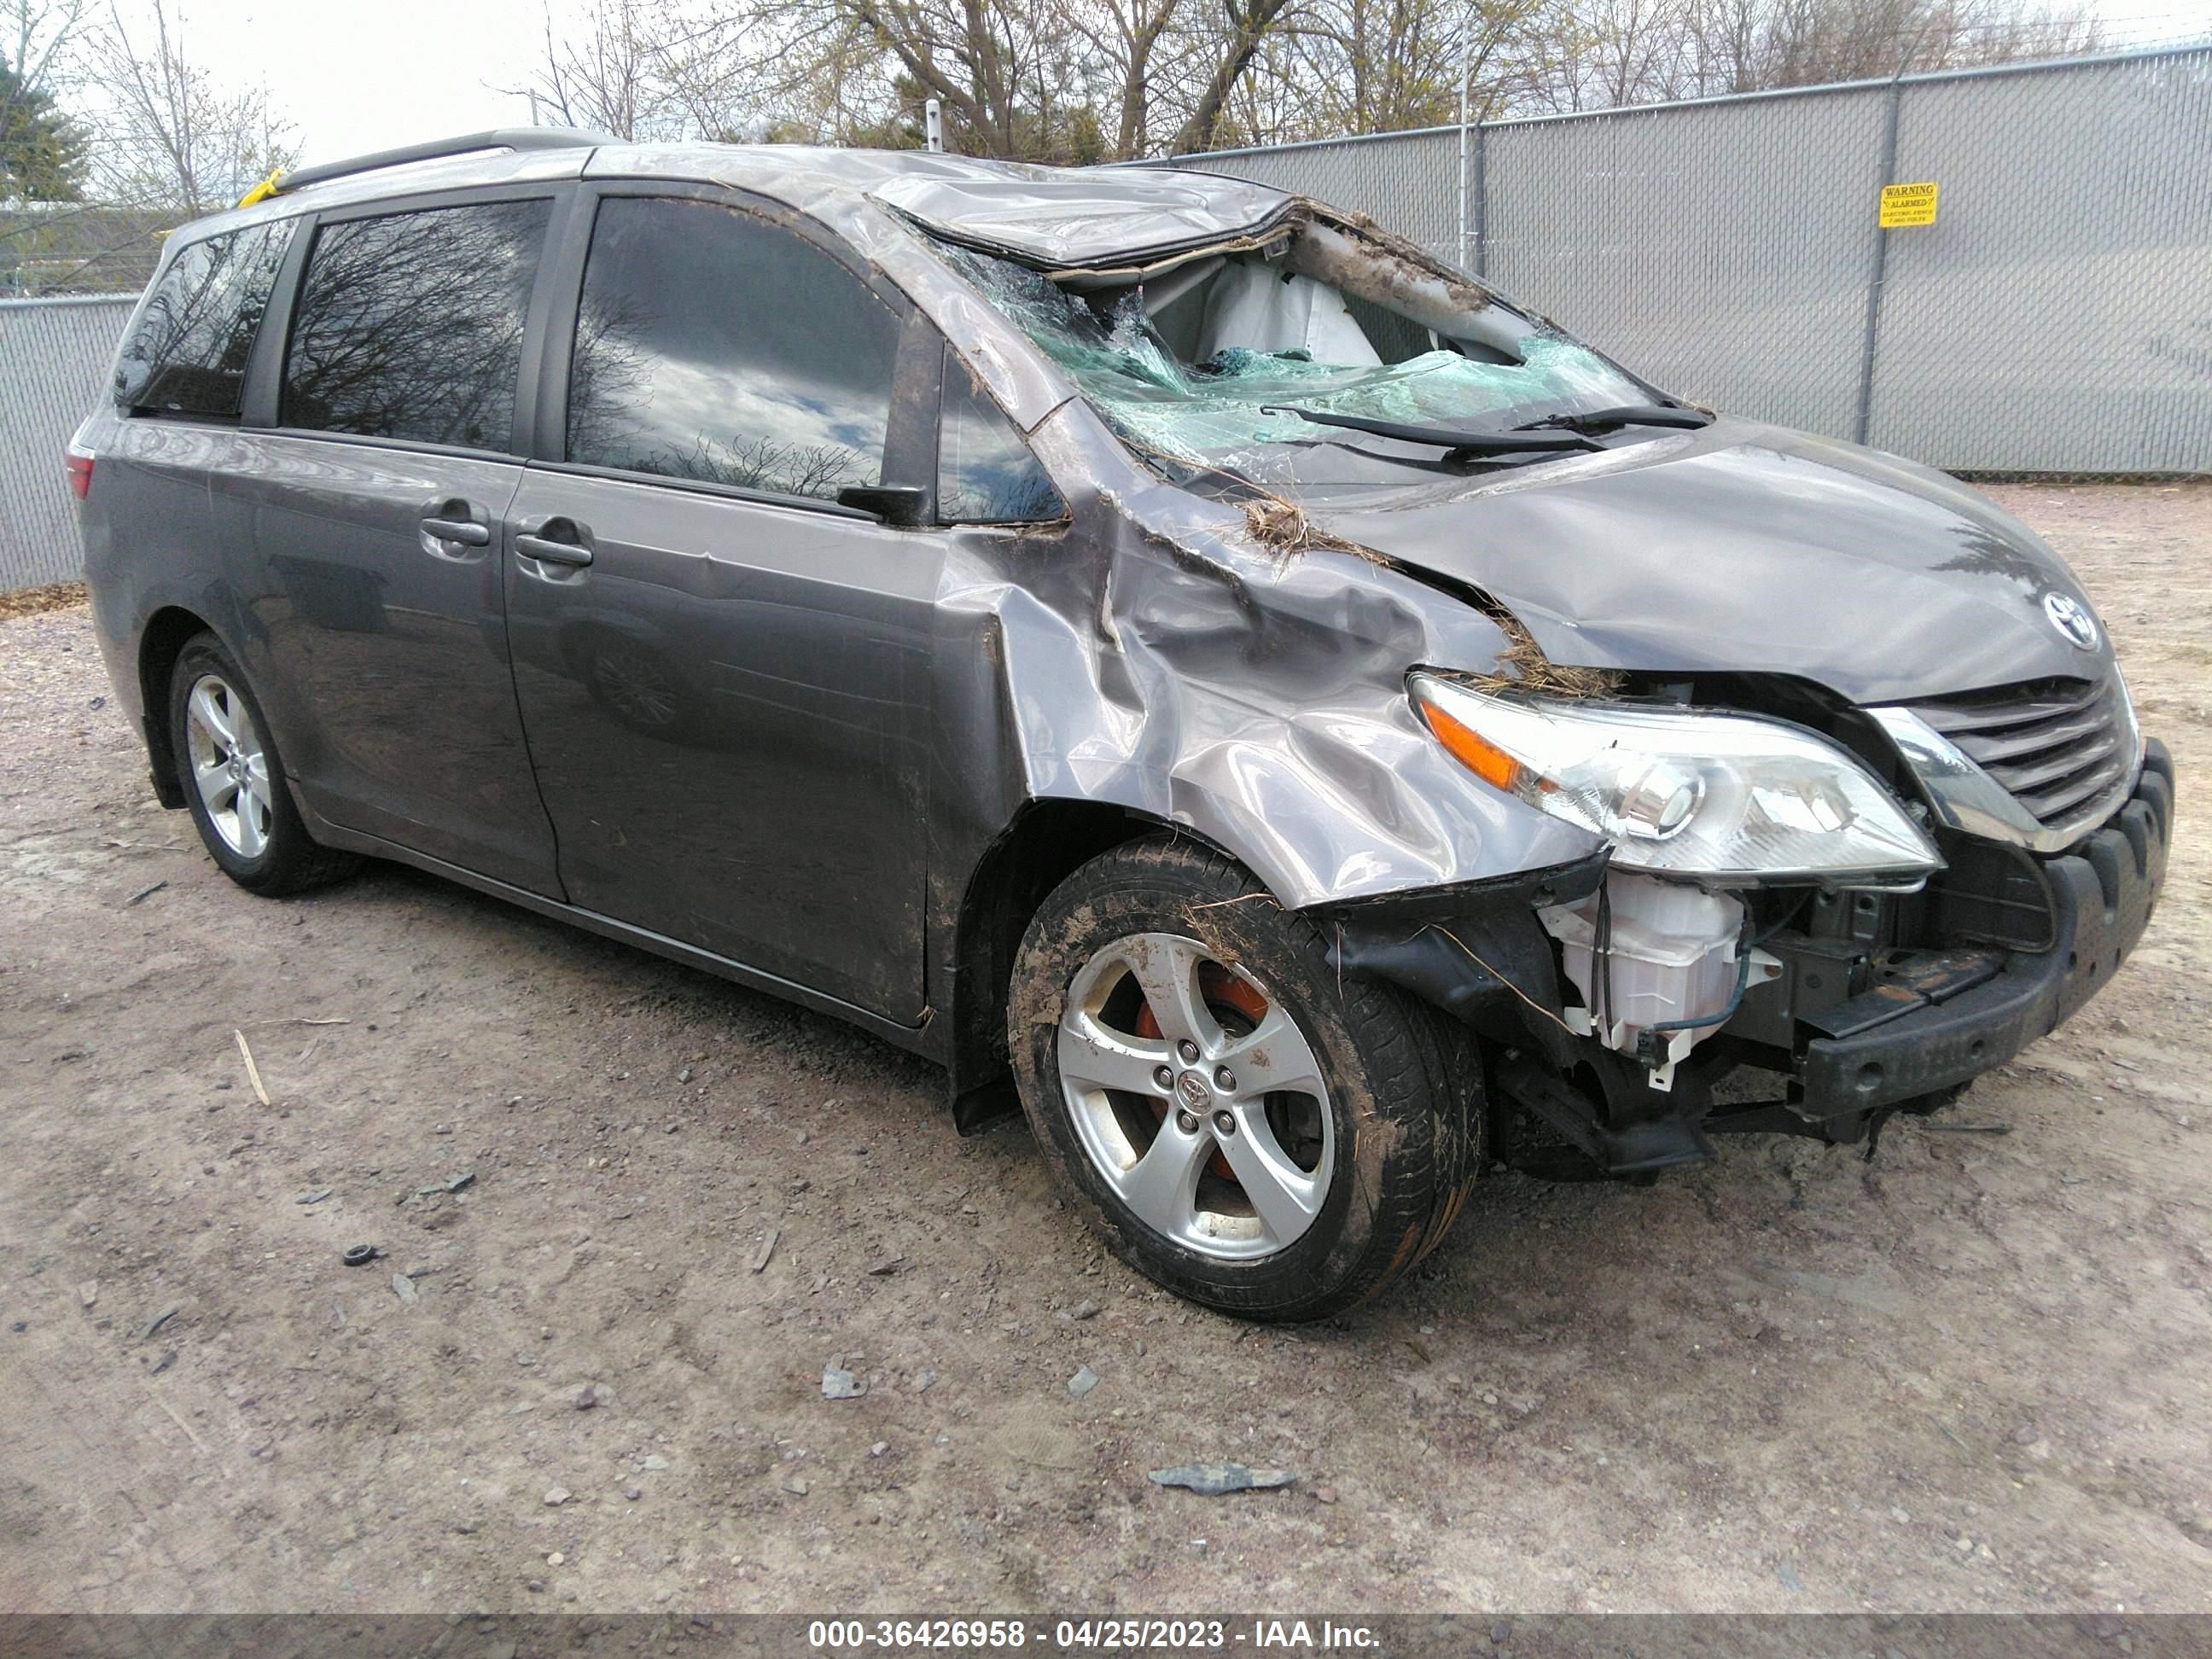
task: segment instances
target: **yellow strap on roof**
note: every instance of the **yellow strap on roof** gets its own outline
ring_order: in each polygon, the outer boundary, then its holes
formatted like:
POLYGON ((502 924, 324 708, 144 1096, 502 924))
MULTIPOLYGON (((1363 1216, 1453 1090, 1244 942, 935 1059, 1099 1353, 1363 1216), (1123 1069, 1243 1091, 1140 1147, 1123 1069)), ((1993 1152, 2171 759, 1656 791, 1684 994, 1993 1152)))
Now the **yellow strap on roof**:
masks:
POLYGON ((257 204, 275 196, 279 192, 280 182, 283 175, 282 168, 271 173, 240 199, 236 205, 241 209, 257 204))

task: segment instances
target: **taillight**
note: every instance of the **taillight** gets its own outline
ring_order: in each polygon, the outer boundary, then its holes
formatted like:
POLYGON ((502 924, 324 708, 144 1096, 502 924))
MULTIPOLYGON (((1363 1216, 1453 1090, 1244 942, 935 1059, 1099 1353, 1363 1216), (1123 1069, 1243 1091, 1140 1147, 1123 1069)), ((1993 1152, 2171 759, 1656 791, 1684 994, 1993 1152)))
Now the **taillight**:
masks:
POLYGON ((65 453, 64 463, 69 485, 74 495, 80 500, 88 499, 92 481, 94 461, 93 455, 71 449, 65 453))

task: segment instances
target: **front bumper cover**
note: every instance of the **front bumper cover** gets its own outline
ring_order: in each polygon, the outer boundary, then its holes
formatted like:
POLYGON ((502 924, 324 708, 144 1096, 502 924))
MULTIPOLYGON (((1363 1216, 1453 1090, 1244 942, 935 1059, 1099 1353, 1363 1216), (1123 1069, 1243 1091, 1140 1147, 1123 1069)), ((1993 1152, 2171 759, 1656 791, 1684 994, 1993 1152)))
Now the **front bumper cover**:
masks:
POLYGON ((2163 887, 2173 824, 2173 764, 2163 745, 2152 739, 2136 790, 2116 816, 2069 853, 2045 861, 2054 903, 2055 945, 2042 953, 2012 952, 1996 972, 1940 1000, 1923 1000, 1868 1029, 1841 1036, 1816 1036, 1806 1044, 1797 1072, 1803 1096, 1791 1108, 1802 1116, 1824 1120, 1883 1107, 1960 1085, 2007 1060, 2075 1013, 2114 973, 2142 935, 2163 887))

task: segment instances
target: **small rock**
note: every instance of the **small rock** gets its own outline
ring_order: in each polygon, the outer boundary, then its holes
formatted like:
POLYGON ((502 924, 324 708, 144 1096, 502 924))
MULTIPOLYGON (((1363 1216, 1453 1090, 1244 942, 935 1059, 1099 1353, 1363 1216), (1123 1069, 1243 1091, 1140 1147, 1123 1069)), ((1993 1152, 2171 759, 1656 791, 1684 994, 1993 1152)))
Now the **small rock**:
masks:
POLYGON ((898 1273, 905 1265, 905 1259, 902 1256, 895 1256, 869 1267, 866 1271, 869 1276, 887 1277, 898 1273))
POLYGON ((851 1371, 829 1364, 823 1370, 821 1382, 822 1395, 828 1400, 844 1400, 862 1397, 866 1391, 865 1383, 858 1380, 851 1371))
POLYGON ((797 1133, 796 1140, 799 1145, 803 1146, 807 1145, 811 1138, 809 1132, 804 1129, 800 1129, 797 1133))
POLYGON ((664 1455, 658 1454, 649 1454, 639 1460, 638 1467, 645 1472, 658 1472, 668 1470, 671 1466, 669 1460, 664 1455))
POLYGON ((413 1306, 419 1301, 419 1295, 410 1279, 404 1272, 393 1274, 391 1283, 393 1291, 404 1305, 413 1306))
POLYGON ((570 1500, 572 1494, 566 1487, 556 1486, 549 1489, 544 1495, 543 1503, 549 1507, 559 1507, 570 1500))
POLYGON ((79 1285, 78 1291, 82 1306, 88 1310, 95 1304, 99 1291, 98 1282, 91 1279, 79 1285))
POLYGON ((573 1390, 568 1397, 568 1402, 574 1410, 584 1411, 594 1408, 600 1403, 600 1397, 594 1385, 586 1383, 573 1390))
POLYGON ((1291 1485, 1297 1478, 1292 1472, 1278 1468, 1254 1468, 1234 1462, 1178 1466, 1150 1471, 1147 1477, 1155 1484, 1165 1487, 1182 1487, 1202 1495, 1218 1496, 1248 1490, 1279 1488, 1291 1485))
POLYGON ((1085 1364, 1079 1369, 1068 1381, 1066 1386, 1068 1393, 1073 1397, 1079 1399, 1086 1395, 1098 1386, 1101 1379, 1085 1364))
POLYGON ((1785 1559, 1777 1562, 1777 1577, 1784 1588, 1793 1592, 1804 1593, 1806 1589, 1790 1560, 1785 1559))
POLYGON ((1509 1621, 1500 1619, 1493 1621, 1490 1627, 1489 1637, 1493 1645, 1502 1646, 1510 1638, 1511 1626, 1509 1621))
MULTIPOLYGON (((180 1304, 173 1304, 150 1318, 142 1329, 141 1341, 149 1340, 180 1312, 180 1304)), ((19 1325, 18 1329, 24 1328, 19 1325)))
POLYGON ((937 1374, 932 1370, 924 1370, 915 1374, 911 1383, 912 1391, 917 1395, 927 1392, 938 1381, 937 1374))
POLYGON ((872 1458, 880 1458, 889 1451, 889 1442, 878 1441, 871 1445, 869 1455, 872 1458))
POLYGON ((331 1197, 333 1189, 321 1188, 301 1195, 294 1200, 296 1205, 303 1206, 319 1203, 331 1197))
POLYGON ((805 1496, 809 1490, 808 1482, 802 1477, 794 1474, 786 1476, 781 1484, 783 1490, 794 1495, 805 1496))
POLYGON ((478 1524, 471 1521, 455 1524, 454 1532, 463 1535, 473 1535, 478 1531, 478 1524))
POLYGON ((178 1357, 176 1350, 171 1349, 164 1352, 150 1368, 149 1375, 159 1375, 169 1369, 175 1362, 178 1357))
POLYGON ((1314 1498, 1321 1504, 1333 1505, 1339 1501, 1339 1493, 1333 1486, 1321 1486, 1311 1489, 1314 1498))
POLYGON ((676 1080, 680 1084, 688 1084, 691 1079, 693 1075, 692 1067, 687 1065, 681 1069, 676 1080))
POLYGON ((1073 1309, 1064 1311, 1060 1316, 1064 1319, 1073 1322, 1084 1322, 1094 1318, 1101 1310, 1099 1304, 1093 1301, 1085 1300, 1073 1309))
POLYGON ((634 1502, 641 1500, 643 1495, 642 1488, 635 1485, 630 1485, 624 1489, 624 1497, 628 1501, 634 1502))

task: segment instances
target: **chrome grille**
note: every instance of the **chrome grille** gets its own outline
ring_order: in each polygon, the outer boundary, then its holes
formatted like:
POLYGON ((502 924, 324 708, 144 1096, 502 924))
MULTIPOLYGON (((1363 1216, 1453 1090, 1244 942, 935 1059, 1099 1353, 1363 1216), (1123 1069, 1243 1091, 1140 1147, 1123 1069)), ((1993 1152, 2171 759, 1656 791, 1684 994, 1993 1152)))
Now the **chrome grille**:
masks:
POLYGON ((2052 678, 1909 704, 1913 713, 1975 762, 2047 830, 2088 826, 2130 781, 2137 757, 2137 738, 2124 689, 2115 675, 2102 679, 2052 678))

